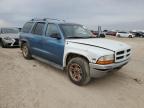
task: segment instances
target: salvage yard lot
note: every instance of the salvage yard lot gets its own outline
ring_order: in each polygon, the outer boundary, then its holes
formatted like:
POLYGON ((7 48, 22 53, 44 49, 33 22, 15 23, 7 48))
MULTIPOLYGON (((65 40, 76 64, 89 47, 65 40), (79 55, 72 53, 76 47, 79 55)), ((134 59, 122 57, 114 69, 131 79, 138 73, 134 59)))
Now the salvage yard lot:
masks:
POLYGON ((124 38, 106 37, 114 40, 118 40, 126 43, 132 46, 133 50, 131 61, 129 63, 116 73, 110 74, 102 78, 97 79, 93 79, 88 85, 81 87, 77 86, 70 82, 66 75, 63 71, 57 69, 36 60, 25 60, 22 56, 21 52, 19 48, 10 48, 4 49, 0 48, 0 108, 143 108, 144 104, 144 38, 134 38, 130 39, 128 38, 124 38))

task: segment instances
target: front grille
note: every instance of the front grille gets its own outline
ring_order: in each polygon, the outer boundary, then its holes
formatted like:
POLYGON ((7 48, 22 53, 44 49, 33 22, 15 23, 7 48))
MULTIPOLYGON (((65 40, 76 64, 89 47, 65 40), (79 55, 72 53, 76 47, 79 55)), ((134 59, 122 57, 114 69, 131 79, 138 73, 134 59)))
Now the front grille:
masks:
POLYGON ((128 49, 127 52, 130 52, 131 50, 132 49, 128 49))
POLYGON ((131 52, 131 49, 124 49, 126 50, 117 51, 115 54, 115 62, 119 62, 127 60, 130 56, 131 52))
POLYGON ((121 56, 116 58, 117 60, 125 58, 123 57, 125 56, 121 56))
POLYGON ((117 52, 117 55, 124 54, 124 51, 119 51, 121 52, 117 52))
POLYGON ((127 54, 127 58, 129 55, 131 54, 127 54))

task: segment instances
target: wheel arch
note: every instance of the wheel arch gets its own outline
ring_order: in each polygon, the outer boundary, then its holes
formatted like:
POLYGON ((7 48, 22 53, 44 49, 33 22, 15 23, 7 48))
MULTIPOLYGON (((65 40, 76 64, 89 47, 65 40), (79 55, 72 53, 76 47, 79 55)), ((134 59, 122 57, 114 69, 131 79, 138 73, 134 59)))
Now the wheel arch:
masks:
POLYGON ((66 67, 68 63, 69 60, 76 57, 81 57, 84 58, 89 64, 90 60, 88 59, 89 58, 84 55, 76 53, 71 53, 73 52, 69 53, 68 53, 65 58, 64 63, 64 67, 66 67))
POLYGON ((27 40, 20 40, 20 47, 22 50, 22 45, 25 43, 27 43, 29 47, 29 44, 27 40))

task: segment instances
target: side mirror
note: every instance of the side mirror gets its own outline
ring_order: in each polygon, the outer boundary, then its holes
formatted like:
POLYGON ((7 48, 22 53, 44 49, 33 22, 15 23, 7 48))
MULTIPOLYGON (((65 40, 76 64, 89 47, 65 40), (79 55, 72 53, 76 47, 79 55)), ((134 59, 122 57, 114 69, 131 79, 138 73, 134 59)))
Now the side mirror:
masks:
POLYGON ((59 33, 52 33, 50 36, 53 38, 61 39, 61 37, 59 33))

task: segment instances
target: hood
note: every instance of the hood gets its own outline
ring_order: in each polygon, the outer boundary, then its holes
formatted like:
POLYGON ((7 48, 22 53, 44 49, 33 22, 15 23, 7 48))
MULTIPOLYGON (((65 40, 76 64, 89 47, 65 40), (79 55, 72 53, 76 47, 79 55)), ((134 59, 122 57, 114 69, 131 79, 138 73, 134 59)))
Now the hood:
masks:
POLYGON ((65 41, 70 42, 80 44, 93 46, 105 49, 113 51, 117 51, 127 49, 131 48, 130 47, 130 46, 124 43, 117 41, 106 39, 95 38, 92 38, 88 39, 69 39, 65 41))
POLYGON ((19 34, 15 34, 9 33, 11 34, 1 34, 0 37, 2 38, 6 37, 15 38, 19 38, 19 34))

